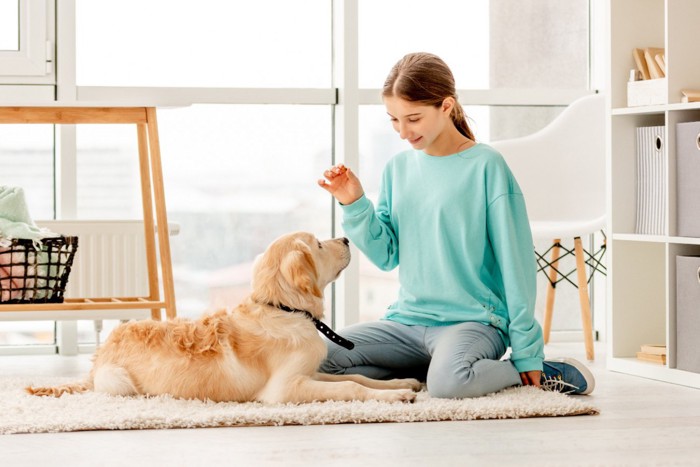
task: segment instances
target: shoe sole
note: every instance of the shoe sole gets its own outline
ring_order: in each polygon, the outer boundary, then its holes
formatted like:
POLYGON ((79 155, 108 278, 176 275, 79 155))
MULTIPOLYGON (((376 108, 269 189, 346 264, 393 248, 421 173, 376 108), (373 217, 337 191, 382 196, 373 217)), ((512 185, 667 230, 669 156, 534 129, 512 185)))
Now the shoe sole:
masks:
POLYGON ((595 379, 593 375, 590 371, 584 364, 577 360, 573 358, 563 357, 565 358, 546 358, 546 361, 550 361, 554 362, 565 363, 570 365, 577 369, 583 376, 587 383, 587 387, 585 391, 577 393, 575 394, 580 395, 588 395, 594 390, 595 386, 595 379))

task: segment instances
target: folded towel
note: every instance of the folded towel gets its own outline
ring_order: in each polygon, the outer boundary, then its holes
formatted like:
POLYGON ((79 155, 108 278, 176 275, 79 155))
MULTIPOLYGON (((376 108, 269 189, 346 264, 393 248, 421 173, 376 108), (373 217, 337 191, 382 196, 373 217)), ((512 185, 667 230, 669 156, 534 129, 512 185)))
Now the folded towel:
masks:
POLYGON ((39 240, 49 237, 58 237, 60 235, 43 228, 39 228, 33 221, 29 213, 25 198, 23 189, 19 187, 0 186, 0 246, 9 246, 11 239, 30 239, 34 241, 34 245, 37 250, 40 249, 40 245, 39 240))

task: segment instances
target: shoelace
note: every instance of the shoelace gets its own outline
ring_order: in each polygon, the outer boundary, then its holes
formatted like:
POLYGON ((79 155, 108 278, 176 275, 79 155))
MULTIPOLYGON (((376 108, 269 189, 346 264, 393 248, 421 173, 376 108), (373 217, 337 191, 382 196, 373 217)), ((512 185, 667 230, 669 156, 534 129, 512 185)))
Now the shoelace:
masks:
POLYGON ((560 376, 556 377, 549 377, 544 379, 541 384, 542 389, 547 391, 558 392, 565 394, 569 394, 577 391, 580 388, 568 382, 563 381, 560 376))

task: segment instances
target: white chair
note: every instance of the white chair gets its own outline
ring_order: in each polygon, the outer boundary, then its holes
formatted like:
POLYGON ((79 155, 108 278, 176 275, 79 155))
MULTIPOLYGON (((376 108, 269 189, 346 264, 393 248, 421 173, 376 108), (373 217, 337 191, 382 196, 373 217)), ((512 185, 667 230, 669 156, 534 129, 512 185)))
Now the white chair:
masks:
POLYGON ((494 142, 490 144, 502 153, 515 176, 524 194, 534 239, 552 241, 552 246, 545 252, 536 254, 539 268, 548 278, 547 293, 543 326, 545 344, 549 340, 556 285, 564 279, 578 288, 586 354, 589 360, 594 360, 593 337, 588 282, 595 271, 606 272, 600 261, 605 252, 605 240, 597 252, 591 254, 583 248, 581 237, 603 230, 606 218, 605 201, 605 97, 597 94, 577 99, 545 128, 529 136, 494 142), (564 273, 557 268, 559 260, 569 254, 575 254, 577 282, 572 281, 567 277, 575 271, 564 273), (561 239, 574 239, 573 250, 562 247, 561 239), (591 275, 587 274, 585 265, 591 266, 591 275), (551 251, 551 260, 547 261, 546 256, 551 251))

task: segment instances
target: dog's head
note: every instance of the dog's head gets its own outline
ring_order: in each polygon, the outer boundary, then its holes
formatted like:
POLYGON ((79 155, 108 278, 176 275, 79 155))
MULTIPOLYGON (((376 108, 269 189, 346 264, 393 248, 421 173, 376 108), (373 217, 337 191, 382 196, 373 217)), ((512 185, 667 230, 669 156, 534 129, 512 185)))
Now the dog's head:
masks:
POLYGON ((278 238, 256 259, 253 269, 252 287, 254 300, 261 303, 282 304, 293 308, 306 309, 315 314, 322 313, 323 290, 331 282, 335 280, 350 261, 349 241, 345 238, 338 238, 320 241, 312 234, 305 232, 294 232, 278 238))

